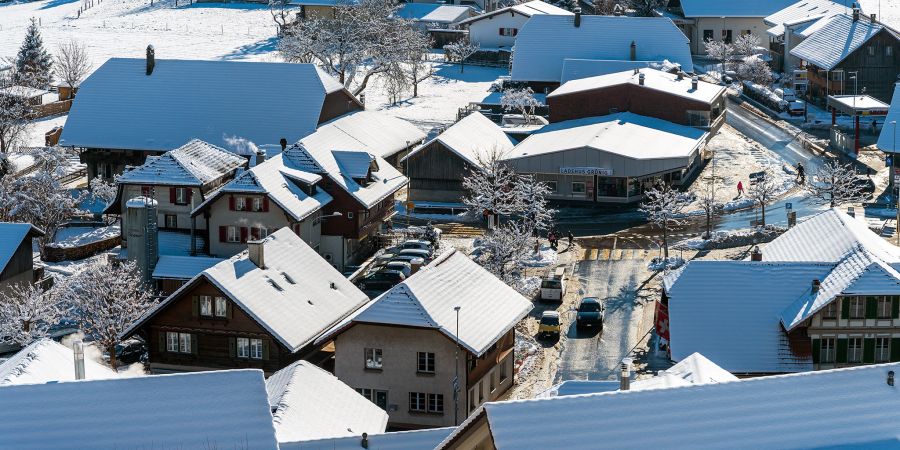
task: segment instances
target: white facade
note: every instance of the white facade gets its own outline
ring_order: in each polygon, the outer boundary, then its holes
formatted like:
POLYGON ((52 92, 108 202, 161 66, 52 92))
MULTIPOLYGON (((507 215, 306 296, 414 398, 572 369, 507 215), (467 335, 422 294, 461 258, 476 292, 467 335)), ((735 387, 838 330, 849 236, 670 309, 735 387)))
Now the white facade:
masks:
POLYGON ((769 27, 763 22, 763 17, 698 17, 692 26, 686 27, 685 31, 689 31, 689 36, 691 43, 691 53, 696 54, 706 54, 704 43, 708 37, 718 41, 725 39, 732 42, 743 34, 752 34, 759 38, 761 45, 766 46, 770 38, 766 31, 769 27))
POLYGON ((471 42, 479 44, 481 48, 494 48, 511 49, 515 42, 515 38, 518 32, 531 17, 510 10, 509 11, 491 16, 477 21, 472 22, 469 26, 469 37, 471 42))

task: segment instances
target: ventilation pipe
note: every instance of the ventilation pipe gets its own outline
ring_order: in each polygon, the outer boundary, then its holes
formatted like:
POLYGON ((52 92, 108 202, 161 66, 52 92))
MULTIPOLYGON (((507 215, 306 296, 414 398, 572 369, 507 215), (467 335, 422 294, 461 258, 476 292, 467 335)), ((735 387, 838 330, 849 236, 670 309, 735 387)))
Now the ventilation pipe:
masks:
POLYGON ((640 73, 638 77, 639 85, 643 86, 645 83, 645 75, 644 73, 640 73))
POLYGON ((279 142, 280 142, 281 148, 283 153, 286 150, 287 144, 288 143, 286 139, 282 137, 279 142))
POLYGON ((870 16, 870 20, 872 23, 876 23, 877 21, 877 17, 875 13, 872 13, 870 16))
POLYGON ((85 372, 84 355, 83 342, 79 340, 74 342, 73 347, 74 360, 75 378, 77 380, 81 380, 85 379, 85 372))
POLYGON ((630 45, 630 60, 632 61, 636 61, 636 42, 632 41, 630 45))
POLYGON ((577 6, 574 10, 574 24, 575 28, 580 27, 581 21, 581 8, 577 6))
POLYGON ((820 288, 821 282, 819 279, 813 279, 811 285, 811 291, 812 293, 816 293, 818 292, 820 288))
POLYGON ((630 389, 630 378, 631 374, 630 370, 631 368, 632 358, 625 357, 622 361, 620 366, 621 370, 620 377, 620 391, 626 391, 630 389))
POLYGON ((146 74, 147 76, 151 75, 154 69, 155 65, 155 50, 152 45, 148 45, 146 51, 146 74))
POLYGON ((698 88, 698 86, 699 80, 697 76, 693 76, 691 80, 692 81, 691 86, 692 84, 692 90, 697 90, 698 88))
POLYGON ((852 18, 853 22, 857 22, 859 20, 860 16, 860 11, 857 5, 855 3, 854 6, 852 10, 852 18))
POLYGON ((755 246, 751 253, 751 261, 762 261, 762 257, 763 255, 761 251, 758 246, 755 246))
POLYGON ((362 432, 362 438, 360 444, 362 448, 367 449, 369 448, 368 434, 364 432, 363 434, 362 432))

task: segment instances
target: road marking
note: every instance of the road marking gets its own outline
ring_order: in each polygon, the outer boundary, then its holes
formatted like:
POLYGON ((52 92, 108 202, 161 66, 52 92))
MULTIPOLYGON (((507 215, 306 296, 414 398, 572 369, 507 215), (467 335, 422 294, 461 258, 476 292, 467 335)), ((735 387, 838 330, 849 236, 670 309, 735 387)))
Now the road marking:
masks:
POLYGON ((580 260, 587 260, 589 255, 591 251, 591 249, 583 248, 581 254, 580 260))
POLYGON ((614 252, 612 257, 610 258, 616 260, 621 260, 623 257, 623 253, 624 253, 622 249, 616 249, 614 252))
POLYGON ((602 251, 598 256, 598 257, 594 259, 598 259, 608 260, 610 257, 610 249, 602 249, 602 251))
POLYGON ((596 249, 589 249, 587 256, 583 259, 588 260, 594 260, 597 258, 597 254, 598 250, 596 249))

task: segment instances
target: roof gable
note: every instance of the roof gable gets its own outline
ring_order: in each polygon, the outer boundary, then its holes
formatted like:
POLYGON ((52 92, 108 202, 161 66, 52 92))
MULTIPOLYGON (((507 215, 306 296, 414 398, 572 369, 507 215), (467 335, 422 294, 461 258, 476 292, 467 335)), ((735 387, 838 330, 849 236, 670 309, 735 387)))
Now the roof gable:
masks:
POLYGON ((508 153, 514 146, 508 135, 495 123, 478 112, 473 112, 455 123, 442 132, 436 137, 410 152, 406 159, 421 152, 434 142, 438 142, 468 163, 476 167, 480 166, 479 159, 486 157, 495 150, 502 154, 508 153))
POLYGON ((123 173, 118 180, 118 184, 137 184, 195 186, 200 187, 223 177, 247 163, 246 159, 229 151, 197 139, 193 139, 185 145, 159 156, 149 156, 144 164, 123 173))
POLYGON ((862 17, 855 22, 848 14, 840 14, 834 16, 824 25, 791 50, 791 55, 795 56, 823 69, 830 70, 834 68, 878 33, 885 29, 882 25, 871 22, 867 17, 862 17))
POLYGON ((0 222, 0 272, 1 274, 9 263, 24 240, 31 237, 42 236, 43 232, 29 223, 6 223, 0 222))
POLYGON ((226 148, 230 137, 241 137, 257 144, 277 144, 283 137, 291 143, 315 131, 326 93, 341 88, 338 83, 309 64, 157 59, 153 73, 147 76, 145 59, 111 58, 83 82, 70 112, 60 141, 61 145, 92 148, 164 151, 176 148, 195 138, 226 148))
POLYGON ((698 81, 696 90, 693 86, 693 80, 689 77, 685 77, 650 68, 633 68, 635 69, 568 81, 547 95, 548 101, 560 96, 620 85, 628 85, 635 89, 648 89, 663 92, 671 95, 709 104, 724 93, 725 87, 703 81, 698 81), (643 74, 643 84, 640 83, 643 74))
POLYGON ((513 81, 559 82, 562 75, 563 60, 568 59, 630 60, 631 43, 635 42, 636 60, 658 61, 667 60, 680 65, 685 72, 692 72, 693 68, 688 39, 669 18, 651 18, 583 15, 579 27, 574 27, 574 16, 538 15, 531 18, 517 34, 511 77, 513 81), (566 42, 563 47, 558 42, 566 42))
POLYGON ((476 16, 460 22, 459 25, 468 25, 503 14, 510 13, 514 16, 517 14, 529 18, 536 15, 574 15, 571 11, 552 5, 542 0, 533 0, 528 2, 513 5, 509 6, 476 16))
MULTIPOLYGON (((426 134, 408 121, 388 115, 381 111, 357 111, 340 117, 321 125, 314 135, 305 140, 308 146, 316 146, 320 141, 328 142, 332 145, 332 149, 364 151, 383 158, 387 158, 425 139, 426 134)), ((406 5, 422 5, 415 2, 406 5)))
POLYGON ((801 0, 766 17, 762 20, 768 25, 773 27, 766 31, 775 37, 783 35, 785 31, 784 25, 788 23, 796 23, 807 20, 824 17, 847 12, 852 1, 847 1, 845 5, 843 1, 825 0, 801 0))
MULTIPOLYGON (((65 346, 50 339, 40 339, 30 344, 5 361, 0 366, 0 385, 37 384, 41 383, 71 381, 75 381, 74 362, 74 354, 72 350, 65 346)), ((85 358, 85 379, 109 379, 119 377, 118 373, 106 366, 98 363, 89 358, 85 358)))

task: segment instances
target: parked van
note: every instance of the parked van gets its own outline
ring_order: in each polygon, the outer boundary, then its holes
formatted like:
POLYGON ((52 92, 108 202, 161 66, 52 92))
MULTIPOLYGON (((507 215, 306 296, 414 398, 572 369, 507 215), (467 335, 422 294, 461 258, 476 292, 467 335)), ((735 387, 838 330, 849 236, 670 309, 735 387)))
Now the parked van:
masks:
POLYGON ((558 267, 555 271, 542 281, 540 291, 540 300, 562 301, 566 293, 566 288, 565 267, 558 267))
POLYGON ((794 90, 789 88, 780 88, 774 90, 774 93, 784 101, 788 102, 792 102, 797 100, 796 94, 794 90))

